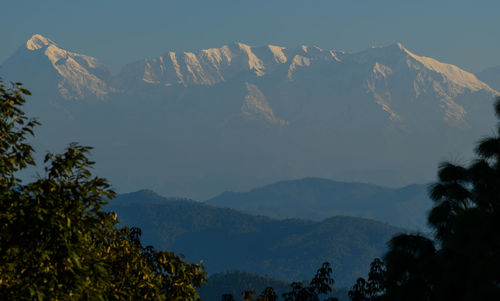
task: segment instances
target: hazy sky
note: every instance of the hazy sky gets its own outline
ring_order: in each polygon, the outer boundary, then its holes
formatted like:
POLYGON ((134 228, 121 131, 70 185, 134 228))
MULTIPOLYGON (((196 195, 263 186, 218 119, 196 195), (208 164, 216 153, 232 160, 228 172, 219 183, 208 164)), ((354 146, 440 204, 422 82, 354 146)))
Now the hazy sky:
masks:
POLYGON ((56 1, 29 1, 17 0, 2 3, 0 13, 0 64, 34 33, 39 33, 50 38, 63 47, 96 57, 114 68, 141 58, 158 56, 169 50, 191 50, 212 47, 239 41, 252 45, 276 44, 285 46, 314 45, 324 48, 356 52, 374 45, 381 46, 400 42, 416 54, 433 57, 439 60, 457 65, 469 71, 476 72, 488 67, 500 65, 500 1, 463 0, 443 1, 412 0, 266 0, 201 0, 159 1, 155 0, 115 1, 104 0, 56 1))

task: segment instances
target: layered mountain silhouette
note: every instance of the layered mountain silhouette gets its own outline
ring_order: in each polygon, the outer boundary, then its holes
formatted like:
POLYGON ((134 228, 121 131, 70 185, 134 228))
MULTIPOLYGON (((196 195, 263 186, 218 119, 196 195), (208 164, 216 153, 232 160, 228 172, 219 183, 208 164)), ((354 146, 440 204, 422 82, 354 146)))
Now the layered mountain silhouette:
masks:
POLYGON ((209 274, 224 272, 228 270, 238 270, 265 275, 282 280, 293 281, 310 279, 322 262, 328 261, 332 263, 336 287, 345 287, 353 284, 358 277, 365 275, 372 259, 383 254, 386 249, 386 242, 395 234, 405 230, 367 219, 342 216, 331 217, 320 222, 295 219, 277 220, 266 217, 244 214, 234 210, 214 207, 199 202, 161 197, 148 190, 119 195, 107 207, 116 212, 120 221, 124 224, 142 228, 142 238, 144 245, 152 244, 157 248, 184 254, 189 261, 196 262, 202 260, 209 274))
POLYGON ((320 221, 332 216, 341 215, 368 218, 387 223, 396 226, 414 230, 426 231, 426 220, 428 212, 432 206, 432 202, 427 195, 427 185, 412 185, 396 189, 360 183, 350 183, 338 182, 326 179, 308 178, 298 180, 284 181, 253 189, 247 192, 226 192, 205 202, 216 207, 230 208, 247 213, 266 216, 279 219, 288 218, 299 218, 320 221))
POLYGON ((279 180, 312 176, 395 186, 433 181, 438 161, 445 159, 459 160, 468 157, 472 143, 480 136, 488 133, 494 124, 491 101, 499 93, 472 74, 455 66, 415 54, 400 44, 371 48, 356 54, 310 46, 291 48, 272 45, 257 47, 235 43, 218 48, 181 52, 168 52, 155 58, 144 59, 127 65, 117 74, 111 74, 97 59, 67 50, 42 35, 34 35, 0 66, 0 74, 5 80, 24 82, 34 93, 28 104, 28 112, 39 117, 44 125, 37 138, 41 149, 53 150, 75 140, 93 146, 99 173, 109 178, 119 189, 128 190, 149 187, 166 194, 208 199, 227 189, 241 191, 279 180))

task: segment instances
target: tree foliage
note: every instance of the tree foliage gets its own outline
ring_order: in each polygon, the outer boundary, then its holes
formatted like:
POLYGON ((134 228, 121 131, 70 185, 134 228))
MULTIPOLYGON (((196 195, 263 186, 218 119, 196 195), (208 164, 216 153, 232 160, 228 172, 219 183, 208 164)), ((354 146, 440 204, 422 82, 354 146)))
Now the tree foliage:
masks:
MULTIPOLYGON (((333 291, 334 279, 331 277, 332 269, 329 262, 325 262, 317 271, 315 275, 308 285, 298 282, 293 282, 291 285, 291 291, 282 294, 283 300, 288 301, 321 301, 321 295, 327 295, 333 291)), ((275 291, 272 287, 266 287, 257 298, 256 301, 275 301, 279 299, 275 291)), ((253 297, 256 293, 255 291, 246 291, 242 293, 244 301, 252 301, 253 297)), ((234 300, 233 296, 230 294, 223 294, 221 300, 234 300)), ((338 301, 338 298, 330 297, 324 301, 338 301)))
MULTIPOLYGON (((350 292, 351 300, 500 300, 500 225, 500 123, 498 123, 496 135, 480 140, 475 150, 476 158, 467 166, 445 162, 440 165, 438 171, 438 182, 430 187, 429 193, 434 205, 428 216, 428 223, 434 230, 434 239, 418 235, 398 235, 389 242, 389 250, 384 258, 385 270, 375 282, 380 289, 379 295, 372 295, 364 279, 360 279, 350 292)), ((500 97, 494 104, 496 116, 500 119, 500 97)))
POLYGON ((380 300, 382 294, 384 290, 383 285, 385 274, 385 270, 383 262, 377 257, 371 264, 369 273, 368 277, 368 281, 363 278, 359 278, 356 283, 353 287, 348 293, 348 294, 352 301, 371 301, 380 300))
POLYGON ((94 163, 87 158, 91 149, 72 142, 63 154, 47 154, 45 158, 45 173, 29 184, 24 183, 16 176, 19 171, 35 165, 33 157, 34 149, 27 141, 38 124, 37 120, 28 118, 21 108, 25 101, 24 96, 31 94, 18 83, 8 88, 0 81, 0 300, 66 300, 70 299, 125 300, 147 299, 156 300, 193 300, 199 298, 196 290, 206 278, 202 265, 184 262, 182 257, 166 251, 157 251, 152 247, 143 247, 140 242, 140 229, 135 228, 119 227, 116 214, 103 210, 106 200, 114 197, 115 193, 106 180, 92 175, 91 168, 94 163))
MULTIPOLYGON (((317 271, 315 276, 313 278, 309 283, 309 285, 303 286, 301 283, 297 282, 292 283, 292 291, 287 293, 282 294, 285 301, 317 301, 321 300, 320 295, 331 293, 333 289, 334 279, 331 277, 332 269, 329 263, 325 262, 317 271)), ((328 298, 327 301, 337 301, 337 298, 328 298)))

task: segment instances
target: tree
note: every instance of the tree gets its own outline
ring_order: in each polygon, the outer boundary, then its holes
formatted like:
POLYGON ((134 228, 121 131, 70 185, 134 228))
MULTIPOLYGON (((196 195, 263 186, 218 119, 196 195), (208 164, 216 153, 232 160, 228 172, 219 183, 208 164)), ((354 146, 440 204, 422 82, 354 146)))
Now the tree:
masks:
POLYGON ((253 299, 253 295, 254 295, 257 293, 253 290, 248 290, 250 291, 246 291, 242 293, 243 297, 243 301, 252 301, 253 299))
MULTIPOLYGON (((476 157, 470 166, 463 166, 447 162, 440 164, 438 171, 438 182, 430 187, 430 197, 436 203, 428 215, 428 223, 434 230, 434 239, 418 235, 400 235, 390 240, 388 253, 384 256, 385 270, 377 282, 382 290, 380 300, 500 300, 500 225, 500 122, 495 136, 480 140, 475 150, 476 157)), ((351 298, 355 300, 371 300, 362 279, 353 288, 351 298)), ((494 106, 496 115, 500 120, 500 96, 494 106)))
POLYGON ((93 176, 90 169, 94 163, 87 158, 91 148, 72 143, 63 154, 48 154, 45 158, 45 174, 27 185, 16 176, 19 171, 35 165, 33 157, 34 149, 27 141, 38 124, 37 120, 28 118, 21 109, 25 101, 24 96, 31 94, 18 83, 7 89, 0 78, 0 262, 0 300, 43 300, 90 299, 111 300, 134 299, 173 300, 192 300, 198 298, 196 290, 205 279, 202 265, 185 263, 181 257, 167 251, 157 251, 150 247, 143 247, 140 243, 140 229, 119 228, 116 214, 103 210, 106 200, 114 197, 115 193, 105 179, 93 176))
POLYGON ((433 285, 438 274, 436 267, 436 252, 433 241, 420 235, 413 235, 403 234, 392 238, 389 244, 389 252, 384 256, 385 268, 384 279, 385 299, 390 300, 433 300, 433 285))
MULTIPOLYGON (((449 296, 459 300, 479 299, 484 300, 500 300, 500 257, 500 206, 500 124, 497 124, 497 134, 480 140, 475 150, 476 157, 472 164, 466 167, 446 162, 440 165, 438 176, 440 181, 431 187, 430 195, 436 204, 429 214, 428 222, 436 231, 436 240, 441 246, 438 256, 443 274, 436 286, 435 290, 438 298, 449 296)), ((495 103, 495 114, 500 120, 500 96, 495 103)))
POLYGON ((359 278, 356 283, 353 287, 348 293, 348 294, 352 301, 373 301, 380 300, 383 293, 385 289, 384 287, 385 279, 385 270, 384 263, 379 258, 375 258, 370 267, 370 271, 368 277, 368 282, 363 278, 359 278))
POLYGON ((223 294, 221 300, 222 301, 235 301, 234 297, 232 296, 234 295, 228 294, 223 294))
MULTIPOLYGON (((317 270, 315 277, 309 282, 309 285, 304 286, 304 284, 299 282, 293 282, 291 285, 292 291, 282 294, 283 299, 286 301, 320 301, 320 295, 332 293, 334 281, 331 276, 332 270, 330 263, 326 262, 317 270)), ((266 287, 255 301, 275 301, 279 298, 272 287, 266 287)), ((252 290, 253 291, 246 291, 242 294, 245 301, 251 301, 256 292, 252 290)), ((221 300, 234 300, 233 296, 230 294, 224 294, 221 300)), ((330 297, 324 300, 327 301, 337 301, 337 298, 330 297)))
MULTIPOLYGON (((292 283, 292 291, 287 293, 282 294, 285 301, 319 301, 320 299, 319 295, 331 293, 333 289, 334 279, 331 277, 332 269, 329 263, 325 262, 317 271, 313 279, 310 281, 308 286, 303 286, 301 283, 297 282, 292 283)), ((327 301, 336 301, 338 298, 328 298, 327 301)))
POLYGON ((278 297, 276 293, 272 287, 268 287, 264 289, 264 290, 259 296, 257 299, 257 301, 277 301, 278 297))

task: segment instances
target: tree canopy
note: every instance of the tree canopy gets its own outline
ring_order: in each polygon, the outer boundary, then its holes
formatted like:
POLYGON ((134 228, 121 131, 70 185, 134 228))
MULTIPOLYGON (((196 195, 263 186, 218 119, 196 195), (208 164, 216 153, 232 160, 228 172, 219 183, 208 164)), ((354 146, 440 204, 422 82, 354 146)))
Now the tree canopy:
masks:
POLYGON ((116 195, 106 180, 92 175, 91 168, 94 163, 88 159, 91 148, 71 143, 63 154, 46 154, 44 162, 44 175, 38 175, 35 181, 26 184, 17 177, 18 172, 36 164, 33 158, 34 149, 26 140, 34 134, 34 129, 39 123, 36 119, 28 118, 22 110, 26 95, 31 95, 19 82, 7 87, 0 78, 0 300, 66 300, 70 299, 125 300, 147 299, 152 300, 198 300, 197 289, 205 279, 203 265, 184 262, 182 256, 166 251, 157 251, 152 246, 142 247, 140 240, 141 231, 137 228, 120 227, 116 214, 102 209, 108 200, 116 195))
MULTIPOLYGON (((405 234, 394 237, 389 244, 389 250, 384 257, 384 264, 376 279, 360 279, 350 292, 351 300, 500 300, 500 225, 500 122, 495 135, 481 139, 475 149, 476 158, 467 166, 445 162, 440 165, 438 171, 438 182, 430 187, 429 193, 434 205, 428 216, 428 222, 434 231, 432 238, 416 234, 405 234), (376 289, 372 289, 366 284, 376 285, 376 289)), ((497 98, 494 107, 496 115, 500 120, 500 98, 497 98)))
MULTIPOLYGON (((332 293, 333 289, 334 280, 331 275, 332 273, 332 269, 330 263, 324 262, 318 270, 312 280, 307 284, 299 282, 293 282, 291 285, 291 291, 282 294, 283 300, 286 301, 320 301, 322 296, 332 293)), ((273 287, 267 287, 260 293, 255 301, 278 301, 278 296, 273 287)), ((246 301, 253 301, 253 296, 257 293, 253 290, 252 290, 242 292, 243 300, 246 301)), ((228 301, 235 300, 232 294, 223 294, 221 298, 222 301, 228 301)), ((323 301, 338 301, 338 299, 334 297, 326 297, 323 301)))

